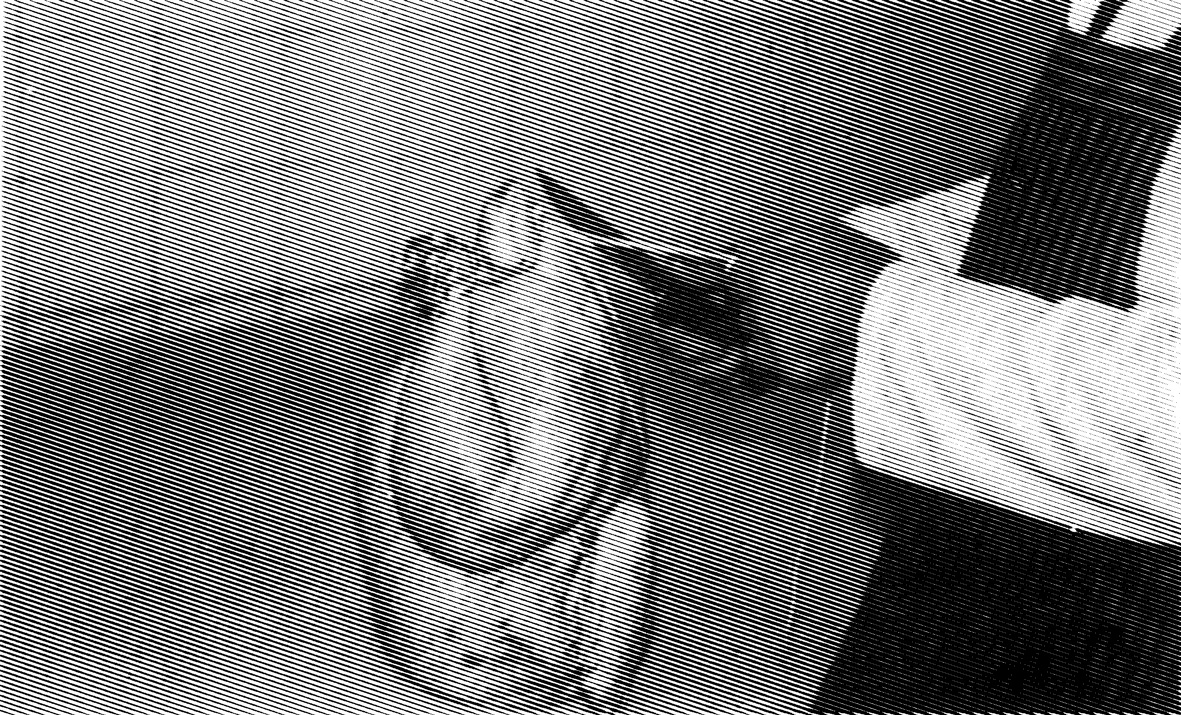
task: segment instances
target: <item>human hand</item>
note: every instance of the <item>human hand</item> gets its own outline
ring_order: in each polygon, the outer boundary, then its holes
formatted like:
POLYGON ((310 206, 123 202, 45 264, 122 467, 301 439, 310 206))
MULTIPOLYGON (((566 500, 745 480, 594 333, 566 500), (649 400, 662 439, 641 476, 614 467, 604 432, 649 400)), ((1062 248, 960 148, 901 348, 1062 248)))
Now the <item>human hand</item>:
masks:
POLYGON ((751 370, 774 374, 779 388, 798 391, 829 391, 843 388, 851 381, 856 357, 857 337, 861 312, 877 275, 896 258, 888 249, 845 226, 833 223, 802 229, 812 233, 807 240, 792 241, 794 252, 752 254, 738 258, 733 283, 747 297, 741 307, 742 321, 748 326, 749 338, 744 347, 744 359, 751 370), (803 246, 819 246, 805 252, 803 246))

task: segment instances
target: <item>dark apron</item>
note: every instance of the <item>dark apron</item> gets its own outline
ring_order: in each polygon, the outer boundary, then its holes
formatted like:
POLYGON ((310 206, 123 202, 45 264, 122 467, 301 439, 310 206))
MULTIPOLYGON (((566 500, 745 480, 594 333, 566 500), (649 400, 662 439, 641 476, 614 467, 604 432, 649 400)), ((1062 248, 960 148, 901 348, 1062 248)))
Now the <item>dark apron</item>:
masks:
POLYGON ((867 491, 877 500, 888 500, 894 516, 860 609, 813 705, 817 712, 1181 712, 1178 647, 1181 637, 1178 610, 1181 606, 1181 547, 1137 543, 1062 527, 982 502, 963 498, 885 475, 866 473, 867 491))

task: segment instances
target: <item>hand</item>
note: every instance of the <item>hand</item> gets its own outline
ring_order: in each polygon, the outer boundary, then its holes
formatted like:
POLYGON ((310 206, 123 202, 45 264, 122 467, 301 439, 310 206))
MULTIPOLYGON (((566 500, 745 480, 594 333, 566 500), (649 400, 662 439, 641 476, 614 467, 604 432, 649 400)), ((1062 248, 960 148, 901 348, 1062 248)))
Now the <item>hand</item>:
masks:
MULTIPOLYGON (((858 326, 866 298, 879 272, 896 258, 888 249, 839 224, 813 227, 811 238, 792 242, 800 248, 790 253, 739 255, 733 279, 734 291, 741 296, 734 321, 743 325, 745 336, 741 343, 707 356, 706 360, 724 370, 738 369, 748 375, 759 375, 763 389, 786 389, 798 391, 829 391, 843 388, 851 381, 855 363, 858 326), (802 247, 819 245, 819 250, 805 252, 802 247)), ((680 340, 682 354, 708 354, 687 340, 680 340)))

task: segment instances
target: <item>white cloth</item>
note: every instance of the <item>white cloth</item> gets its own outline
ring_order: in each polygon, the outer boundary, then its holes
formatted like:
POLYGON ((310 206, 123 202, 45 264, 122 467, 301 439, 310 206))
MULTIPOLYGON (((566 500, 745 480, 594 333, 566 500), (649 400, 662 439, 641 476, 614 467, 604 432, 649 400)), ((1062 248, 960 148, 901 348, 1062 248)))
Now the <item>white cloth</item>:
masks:
POLYGON ((985 187, 983 180, 891 207, 859 210, 848 218, 850 225, 891 246, 902 258, 879 275, 861 320, 853 393, 856 448, 859 459, 868 466, 911 481, 988 502, 1064 526, 1140 541, 1181 545, 1181 157, 1181 132, 1177 133, 1155 183, 1141 249, 1138 308, 1126 312, 1080 298, 1053 303, 1020 291, 968 281, 955 274, 985 187))
MULTIPOLYGON (((1181 0, 1124 0, 1117 14, 1102 35, 1102 41, 1117 45, 1147 49, 1161 49, 1181 25, 1181 0)), ((1086 34, 1095 20, 1104 0, 1074 0, 1071 4, 1067 21, 1070 30, 1080 34, 1086 34)))

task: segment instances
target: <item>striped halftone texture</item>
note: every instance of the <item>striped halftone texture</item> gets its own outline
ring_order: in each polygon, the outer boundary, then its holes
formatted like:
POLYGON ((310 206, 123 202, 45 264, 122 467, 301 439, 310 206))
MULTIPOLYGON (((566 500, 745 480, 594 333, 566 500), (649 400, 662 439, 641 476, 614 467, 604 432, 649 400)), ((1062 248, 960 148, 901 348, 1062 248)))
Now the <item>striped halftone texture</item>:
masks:
POLYGON ((579 700, 597 712, 619 709, 645 640, 648 520, 643 497, 637 492, 648 450, 645 399, 652 332, 631 309, 610 264, 562 217, 536 177, 511 182, 492 196, 475 241, 438 243, 418 253, 407 293, 426 291, 421 328, 409 338, 408 356, 382 388, 365 437, 364 490, 370 493, 366 532, 382 535, 365 541, 394 659, 411 679, 455 699, 481 704, 513 703, 538 707, 550 701, 579 700))
MULTIPOLYGON (((759 289, 754 307, 767 352, 804 386, 841 382, 851 369, 858 304, 889 252, 836 222, 849 209, 946 188, 986 171, 1066 14, 1066 7, 1029 1, 940 3, 618 2, 79 2, 8 2, 9 479, 6 492, 10 711, 31 713, 288 712, 500 712, 427 693, 389 665, 406 654, 374 610, 354 516, 373 494, 356 492, 358 431, 420 324, 397 289, 404 246, 427 231, 473 237, 482 204, 497 185, 540 167, 604 213, 625 240, 739 256, 738 283, 759 289)), ((651 647, 630 697, 635 712, 789 712, 809 705, 866 588, 889 506, 862 498, 852 454, 850 416, 843 397, 788 389, 765 395, 710 393, 681 378, 652 379, 646 475, 651 647)), ((524 575, 504 593, 473 576, 462 601, 433 586, 412 595, 403 613, 428 619, 450 613, 499 629, 490 614, 508 610, 523 634, 562 652, 566 633, 546 634, 523 604, 530 598, 567 619, 560 595, 583 589, 603 544, 628 545, 634 507, 625 501, 594 533, 565 532, 570 579, 524 575)), ((695 319, 686 299, 651 336, 703 361, 727 362, 733 325, 695 319)), ((422 555, 396 531, 383 567, 410 574, 422 555)))
POLYGON ((861 606, 815 705, 820 709, 869 711, 1110 712, 1176 712, 1181 706, 1181 407, 1175 391, 1181 357, 1181 227, 1181 133, 1176 103, 1181 87, 1181 3, 1106 0, 1076 5, 987 182, 973 182, 901 207, 859 211, 852 220, 898 250, 903 259, 879 274, 862 313, 853 396, 857 457, 880 472, 877 491, 900 503, 861 606))

